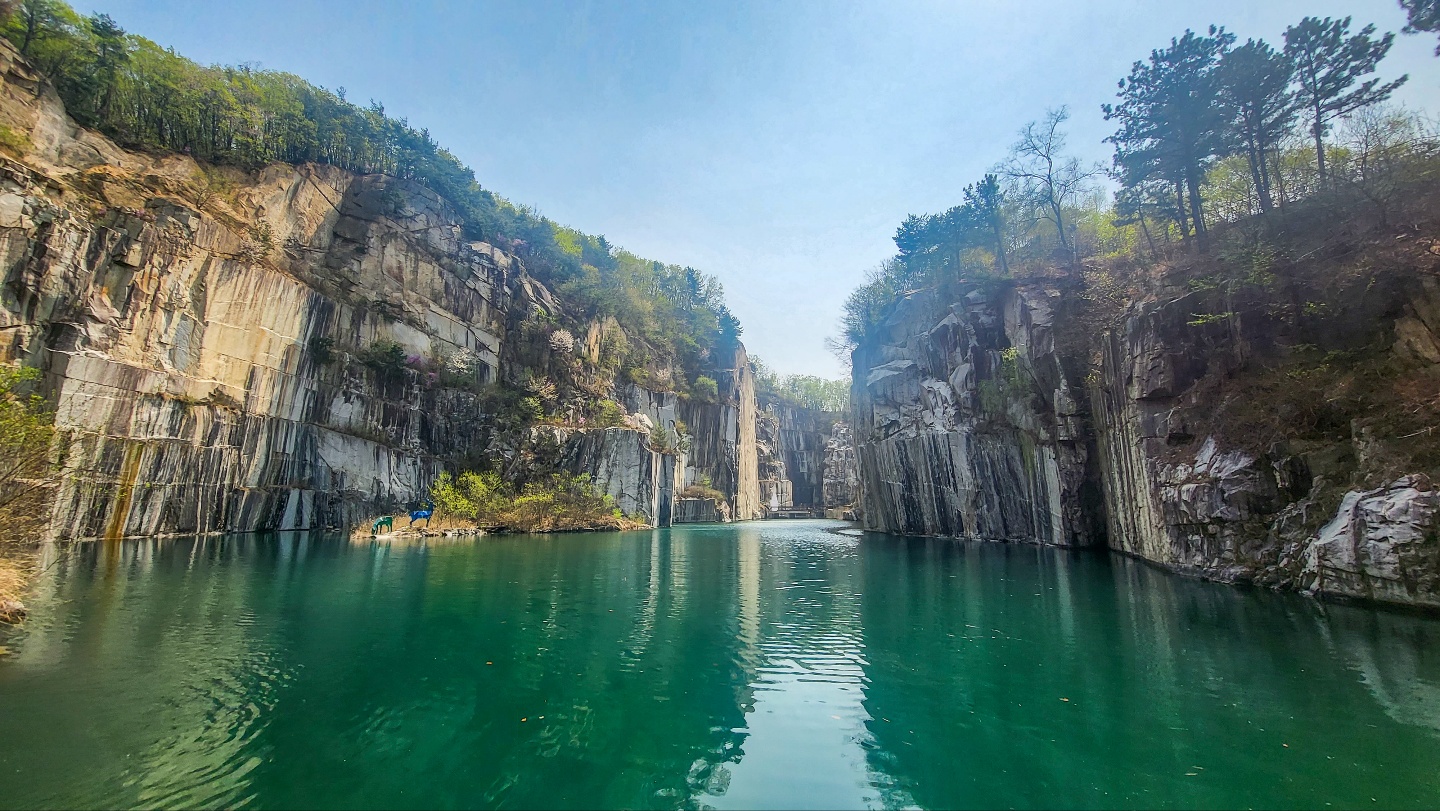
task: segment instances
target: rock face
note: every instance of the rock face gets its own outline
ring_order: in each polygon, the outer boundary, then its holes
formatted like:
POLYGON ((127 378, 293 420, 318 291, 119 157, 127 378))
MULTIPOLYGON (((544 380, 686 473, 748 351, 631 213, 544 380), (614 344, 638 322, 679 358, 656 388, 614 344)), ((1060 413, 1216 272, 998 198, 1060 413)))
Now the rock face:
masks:
POLYGON ((1369 492, 1347 492, 1333 520, 1321 529, 1306 546, 1301 584, 1313 592, 1346 594, 1384 601, 1440 606, 1440 575, 1435 562, 1440 549, 1440 529, 1436 520, 1440 507, 1440 495, 1426 476, 1411 475, 1369 492))
MULTIPOLYGON (((485 386, 574 368, 617 327, 611 321, 549 330, 538 341, 525 330, 565 317, 564 306, 505 249, 462 238, 461 220, 448 203, 424 187, 383 176, 358 176, 332 167, 275 165, 239 179, 221 196, 203 190, 201 169, 189 158, 130 153, 69 120, 56 95, 0 42, 0 124, 30 138, 23 162, 0 158, 1 361, 24 361, 44 369, 65 447, 63 481, 54 508, 54 532, 63 539, 201 532, 339 527, 420 499, 440 469, 496 453, 515 471, 527 459, 484 394, 485 386)), ((720 403, 678 407, 675 396, 633 387, 615 395, 627 411, 625 428, 565 432, 552 438, 561 464, 594 477, 627 511, 652 522, 668 523, 674 491, 704 474, 732 501, 738 517, 758 515, 753 378, 743 347, 738 347, 720 403), (691 429, 685 440, 677 429, 682 412, 691 429)))
POLYGON ((826 510, 841 510, 855 506, 859 500, 861 490, 858 464, 850 426, 847 420, 839 420, 833 425, 831 435, 825 446, 823 465, 823 480, 822 484, 823 506, 826 510))
POLYGON ((704 477, 731 500, 733 520, 749 520, 762 517, 756 427, 756 397, 754 376, 744 347, 737 347, 733 363, 717 380, 720 397, 716 404, 691 399, 680 403, 679 413, 691 436, 681 485, 698 484, 704 477))
MULTIPOLYGON (((779 506, 824 510, 824 483, 826 475, 826 449, 834 425, 844 421, 844 415, 799 406, 769 395, 759 398, 758 417, 762 489, 768 473, 779 498, 779 506)), ((772 503, 769 495, 762 491, 762 500, 768 507, 772 503)))
MULTIPOLYGON (((1181 286, 1130 302, 1111 329, 1089 337, 1073 281, 1029 281, 941 298, 927 291, 898 303, 881 339, 855 350, 852 398, 864 524, 874 530, 1074 546, 1101 544, 1180 572, 1228 582, 1245 581, 1324 594, 1417 605, 1440 605, 1440 544, 1435 491, 1427 475, 1395 475, 1424 461, 1406 448, 1434 429, 1425 425, 1394 438, 1380 432, 1385 419, 1357 418, 1339 432, 1316 417, 1315 439, 1257 442, 1250 424, 1275 425, 1278 399, 1306 375, 1326 373, 1330 361, 1304 366, 1277 347, 1295 346, 1331 358, 1391 342, 1389 354, 1371 361, 1422 392, 1439 377, 1440 282, 1398 263, 1394 274, 1355 273, 1303 312, 1336 311, 1320 325, 1272 314, 1276 305, 1260 295, 1219 319, 1195 316, 1218 307, 1181 286), (1081 351, 1066 356, 1057 331, 1081 351)), ((1304 401, 1284 406, 1305 413, 1325 407, 1304 401)), ((1303 295, 1321 296, 1303 276, 1296 284, 1303 295)))
POLYGON ((354 351, 388 341, 418 360, 471 354, 483 379, 494 375, 503 326, 499 319, 525 288, 514 283, 512 258, 488 245, 459 242, 442 200, 407 188, 405 208, 388 215, 372 213, 386 187, 381 179, 352 177, 320 167, 268 171, 246 203, 261 211, 275 247, 267 249, 177 203, 153 199, 144 211, 109 211, 96 223, 75 218, 30 184, 5 183, 4 198, 18 199, 22 217, 0 224, 0 254, 8 268, 6 312, 14 339, 9 352, 45 366, 58 396, 56 419, 69 444, 56 518, 61 537, 121 536, 201 531, 305 528, 348 524, 373 507, 391 507, 419 497, 438 468, 433 451, 443 444, 474 442, 475 397, 430 386, 411 368, 364 372, 327 366, 315 350, 321 340, 354 351), (327 291, 343 282, 360 296, 327 291), (316 279, 313 274, 333 267, 334 277, 316 279))
POLYGON ((1198 436, 1190 424, 1186 393, 1214 364, 1224 362, 1202 348, 1218 339, 1224 325, 1188 326, 1196 302, 1182 299, 1169 302, 1135 304, 1119 328, 1106 337, 1102 381, 1093 394, 1110 543, 1115 549, 1178 569, 1230 580, 1259 565, 1256 540, 1264 540, 1267 518, 1281 506, 1280 489, 1274 470, 1250 451, 1222 448, 1214 437, 1198 436))
POLYGON ((786 457, 782 450, 781 421, 773 410, 762 408, 757 410, 757 420, 756 424, 758 475, 760 491, 760 503, 768 511, 792 508, 795 504, 794 487, 786 457))
POLYGON ((855 350, 852 407, 862 490, 861 517, 867 528, 892 532, 1079 546, 1099 541, 1086 500, 1099 497, 1088 477, 1089 446, 1078 418, 1077 400, 1055 356, 1051 321, 1058 290, 1027 286, 990 297, 977 290, 955 303, 940 302, 934 294, 920 293, 900 303, 888 324, 888 336, 881 344, 855 350))
POLYGON ((680 498, 675 501, 673 524, 700 523, 716 523, 729 520, 727 513, 715 499, 689 498, 680 498))
POLYGON ((598 492, 611 496, 619 509, 629 517, 659 527, 671 526, 676 478, 676 471, 684 469, 684 456, 658 452, 652 448, 651 432, 632 428, 610 428, 568 432, 560 428, 555 430, 557 442, 562 445, 561 464, 565 469, 590 476, 598 492))

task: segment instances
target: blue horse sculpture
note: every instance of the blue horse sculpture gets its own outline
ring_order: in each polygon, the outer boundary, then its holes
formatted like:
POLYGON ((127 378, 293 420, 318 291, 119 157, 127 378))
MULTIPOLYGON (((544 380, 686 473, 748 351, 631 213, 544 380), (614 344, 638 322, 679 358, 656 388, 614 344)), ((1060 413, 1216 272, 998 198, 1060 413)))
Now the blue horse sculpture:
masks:
POLYGON ((421 504, 419 509, 410 511, 409 515, 410 521, 410 526, 413 526, 416 521, 424 519, 428 528, 430 519, 434 510, 433 504, 427 501, 421 504))

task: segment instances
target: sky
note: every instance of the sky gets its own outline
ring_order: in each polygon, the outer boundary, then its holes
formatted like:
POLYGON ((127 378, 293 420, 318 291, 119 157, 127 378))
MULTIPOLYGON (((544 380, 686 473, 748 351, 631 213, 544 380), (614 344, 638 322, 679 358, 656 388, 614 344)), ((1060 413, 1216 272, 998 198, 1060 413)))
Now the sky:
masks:
MULTIPOLYGON (((1132 63, 1186 30, 1221 24, 1240 37, 1280 42, 1285 28, 1305 16, 1347 16, 1398 33, 1406 18, 1394 0, 929 0, 617 1, 383 2, 376 0, 252 0, 217 3, 170 0, 81 0, 76 9, 109 13, 125 28, 202 63, 247 63, 294 73, 362 103, 372 99, 432 134, 472 168, 484 187, 649 259, 699 268, 720 278, 750 350, 779 372, 842 377, 844 367, 824 349, 825 336, 837 335, 841 305, 867 272, 894 253, 893 232, 907 214, 939 212, 961 202, 961 190, 1001 159, 1021 127, 1061 104, 1071 108, 1070 148, 1084 159, 1109 163, 1111 127, 1099 113, 1132 63)), ((1397 99, 1414 108, 1440 113, 1440 65, 1433 35, 1400 36, 1380 75, 1411 75, 1397 99)))

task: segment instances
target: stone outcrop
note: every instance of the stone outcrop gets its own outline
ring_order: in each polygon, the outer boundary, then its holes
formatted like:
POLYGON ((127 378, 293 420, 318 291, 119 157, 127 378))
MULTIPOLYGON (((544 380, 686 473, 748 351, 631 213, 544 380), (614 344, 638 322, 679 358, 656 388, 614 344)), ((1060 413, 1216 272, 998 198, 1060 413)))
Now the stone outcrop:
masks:
POLYGON ((826 449, 834 425, 844 420, 844 415, 801 406, 772 395, 764 395, 758 402, 758 433, 761 465, 762 501, 766 506, 792 507, 820 511, 824 510, 824 483, 826 475, 826 449))
POLYGON ((1177 569, 1230 580, 1259 565, 1256 540, 1264 540, 1266 519, 1280 507, 1280 485, 1269 465, 1247 450, 1222 448, 1214 437, 1197 436, 1185 395, 1213 364, 1224 361, 1201 348, 1219 339, 1225 324, 1190 326, 1186 323, 1197 306, 1193 299, 1137 303, 1104 342, 1103 375, 1092 396, 1111 547, 1177 569))
MULTIPOLYGON (((1355 482, 1363 467, 1381 471, 1387 443, 1373 439, 1371 427, 1357 420, 1348 439, 1318 443, 1277 443, 1261 449, 1226 439, 1217 433, 1214 396, 1204 382, 1241 373, 1246 347, 1301 340, 1276 332, 1287 327, 1270 319, 1237 319, 1240 323, 1203 323, 1190 315, 1202 307, 1193 295, 1133 304, 1118 327, 1105 336, 1101 378, 1091 394, 1111 547, 1176 570, 1224 581, 1248 581, 1323 594, 1414 604, 1436 603, 1440 556, 1420 553, 1426 538, 1435 538, 1436 522, 1425 477, 1408 477, 1381 489, 1344 487, 1345 478, 1355 482), (1387 498, 1399 499, 1405 508, 1378 507, 1387 498)), ((1398 287, 1366 284, 1381 291, 1351 318, 1356 334, 1333 339, 1358 345, 1393 328, 1395 351, 1422 379, 1440 372, 1421 352, 1405 355, 1432 333, 1421 316, 1435 313, 1440 291, 1434 279, 1421 277, 1398 287)))
POLYGON ((832 427, 831 434, 825 445, 823 461, 822 504, 827 511, 852 508, 858 503, 860 494, 859 468, 850 425, 847 420, 838 420, 832 427))
POLYGON ((795 507, 794 487, 787 459, 782 450, 781 422, 774 410, 758 409, 756 426, 758 475, 760 492, 760 502, 763 508, 771 512, 795 507))
POLYGON ((1334 518, 1303 545, 1304 555, 1299 585, 1313 592, 1350 595, 1383 601, 1440 606, 1440 574, 1436 559, 1440 552, 1440 525, 1436 521, 1440 508, 1440 497, 1431 481, 1423 475, 1410 475, 1373 491, 1346 493, 1334 518))
POLYGON ((696 498, 680 498, 675 500, 673 523, 678 524, 729 522, 728 512, 724 507, 723 503, 714 499, 696 498))
MULTIPOLYGON (((1412 473, 1428 463, 1410 446, 1428 439, 1434 425, 1409 426, 1403 435, 1385 427, 1393 407, 1381 399, 1377 417, 1351 419, 1348 432, 1325 425, 1325 402, 1280 402, 1287 390, 1365 347, 1390 347, 1387 355, 1366 361, 1385 370, 1382 385, 1429 391, 1440 373, 1440 278, 1413 270, 1435 250, 1392 256, 1391 240, 1351 275, 1332 265, 1311 272, 1329 286, 1322 298, 1303 267, 1292 272, 1305 305, 1290 305, 1282 286, 1238 301, 1196 285, 1154 283, 1152 291, 1124 304, 1106 327, 1080 294, 1081 278, 1035 279, 943 296, 920 291, 895 306, 880 338, 855 350, 852 395, 864 525, 881 531, 1072 546, 1102 545, 1191 575, 1410 605, 1440 605, 1440 522, 1431 478, 1412 473), (1301 439, 1260 439, 1260 432, 1288 436, 1280 410, 1321 413, 1301 439), (1286 352, 1308 351, 1323 360, 1305 365, 1286 352)), ((1316 400, 1342 396, 1319 390, 1316 400)))
POLYGON ((436 447, 475 442, 476 397, 434 386, 414 369, 373 370, 325 361, 318 350, 357 353, 378 343, 394 343, 419 362, 468 353, 481 380, 493 376, 504 326, 500 319, 533 284, 517 284, 512 258, 489 245, 460 242, 444 202, 418 188, 404 188, 404 209, 378 214, 376 201, 391 187, 385 179, 354 177, 323 166, 267 169, 236 205, 253 210, 270 238, 263 244, 176 201, 153 197, 142 211, 112 208, 94 221, 75 216, 28 177, 10 178, 0 194, 20 216, 0 223, 0 253, 8 269, 5 305, 10 355, 43 366, 57 395, 56 423, 67 437, 63 486, 57 499, 56 528, 62 537, 124 536, 197 531, 307 528, 348 524, 371 510, 417 499, 437 470, 436 447))
POLYGON ((681 484, 686 487, 706 479, 730 500, 733 520, 751 520, 762 516, 756 428, 756 397, 754 375, 743 347, 736 348, 732 364, 717 377, 719 393, 718 402, 704 402, 693 398, 679 403, 679 414, 690 436, 681 484))
POLYGON ((616 428, 581 430, 551 429, 561 448, 561 466, 568 470, 590 476, 598 492, 609 495, 626 516, 659 527, 671 526, 677 470, 684 470, 684 455, 657 452, 653 447, 651 431, 633 428, 616 428))
POLYGON ((1060 367, 1050 323, 1059 290, 1036 285, 1008 290, 994 297, 977 290, 950 304, 931 293, 916 294, 896 306, 884 342, 855 350, 852 408, 862 490, 861 516, 866 528, 894 532, 1075 546, 1094 544, 1099 539, 1085 501, 1097 497, 1087 478, 1090 449, 1078 418, 1077 398, 1060 367))
POLYGON ((881 338, 855 350, 852 398, 864 524, 882 531, 1075 546, 1101 544, 1176 571, 1214 579, 1416 605, 1440 605, 1440 547, 1435 490, 1426 475, 1401 475, 1414 457, 1405 447, 1433 429, 1424 427, 1391 439, 1370 419, 1354 419, 1346 438, 1259 442, 1239 424, 1278 404, 1253 401, 1298 380, 1267 381, 1290 360, 1276 347, 1319 345, 1321 355, 1392 342, 1392 358, 1421 389, 1440 374, 1431 348, 1440 334, 1440 281, 1399 265, 1393 274, 1345 276, 1327 300, 1336 312, 1320 327, 1271 315, 1276 305, 1257 295, 1220 319, 1195 316, 1219 307, 1196 293, 1166 288, 1129 303, 1110 329, 1089 336, 1075 280, 1035 280, 941 297, 927 290, 897 304, 881 338))

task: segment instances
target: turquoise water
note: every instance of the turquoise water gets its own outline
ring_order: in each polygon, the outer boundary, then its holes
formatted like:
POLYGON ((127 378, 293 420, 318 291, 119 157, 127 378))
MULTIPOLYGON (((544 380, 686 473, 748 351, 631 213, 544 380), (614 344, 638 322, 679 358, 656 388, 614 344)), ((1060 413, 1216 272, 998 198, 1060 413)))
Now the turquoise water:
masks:
POLYGON ((0 807, 840 807, 1388 807, 1440 806, 1440 624, 1430 620, 1182 580, 1123 560, 1042 548, 837 534, 839 522, 811 521, 695 527, 655 532, 502 538, 395 548, 304 534, 92 545, 49 570, 27 627, 0 640, 11 652, 0 658, 0 807))

